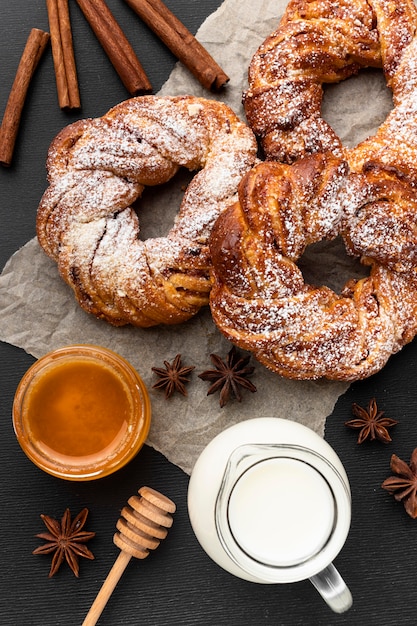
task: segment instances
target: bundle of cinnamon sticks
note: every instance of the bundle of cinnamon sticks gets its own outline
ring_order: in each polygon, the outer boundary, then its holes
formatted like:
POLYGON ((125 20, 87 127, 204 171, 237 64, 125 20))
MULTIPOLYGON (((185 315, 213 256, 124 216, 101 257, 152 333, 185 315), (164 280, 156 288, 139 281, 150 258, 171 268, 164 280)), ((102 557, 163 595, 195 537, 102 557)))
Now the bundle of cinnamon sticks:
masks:
MULTIPOLYGON (((51 42, 59 105, 61 109, 77 109, 81 107, 74 52, 68 0, 46 0, 50 33, 35 28, 31 30, 21 57, 0 128, 0 164, 8 167, 11 163, 21 117, 30 82, 49 41, 51 42)), ((131 8, 189 70, 206 89, 218 91, 225 86, 229 78, 206 50, 172 12, 159 0, 125 0, 131 8)), ((82 12, 110 60, 130 95, 135 96, 152 92, 152 86, 132 47, 104 0, 76 0, 82 12)))
POLYGON ((68 0, 46 0, 51 39, 52 50, 56 80, 59 105, 61 109, 75 109, 80 107, 80 99, 74 54, 68 0))

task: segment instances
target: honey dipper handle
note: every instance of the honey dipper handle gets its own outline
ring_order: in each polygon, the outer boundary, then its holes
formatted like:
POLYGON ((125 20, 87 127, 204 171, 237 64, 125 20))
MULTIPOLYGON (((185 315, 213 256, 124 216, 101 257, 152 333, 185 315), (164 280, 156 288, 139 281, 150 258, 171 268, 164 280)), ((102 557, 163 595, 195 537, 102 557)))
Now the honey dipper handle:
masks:
POLYGON ((82 626, 95 626, 109 599, 131 558, 131 555, 124 551, 121 551, 118 556, 93 603, 85 619, 82 624, 82 626))

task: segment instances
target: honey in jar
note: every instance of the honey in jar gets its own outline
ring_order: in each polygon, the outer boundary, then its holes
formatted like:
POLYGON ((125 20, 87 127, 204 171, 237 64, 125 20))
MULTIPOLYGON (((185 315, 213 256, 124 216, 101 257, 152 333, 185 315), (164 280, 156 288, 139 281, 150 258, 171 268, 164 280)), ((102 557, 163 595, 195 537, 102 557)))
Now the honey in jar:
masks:
POLYGON ((151 414, 149 397, 144 383, 131 365, 116 353, 97 346, 75 345, 56 350, 39 359, 26 373, 18 386, 13 407, 13 424, 19 442, 26 455, 40 468, 53 475, 72 480, 88 480, 108 475, 123 466, 135 456, 145 441, 149 431, 151 414))

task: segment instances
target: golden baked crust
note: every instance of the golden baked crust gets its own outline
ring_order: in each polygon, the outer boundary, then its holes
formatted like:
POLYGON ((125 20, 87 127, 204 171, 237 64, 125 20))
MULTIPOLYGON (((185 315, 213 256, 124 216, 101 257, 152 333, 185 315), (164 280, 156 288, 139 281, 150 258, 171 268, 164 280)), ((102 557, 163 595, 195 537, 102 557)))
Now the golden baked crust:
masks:
POLYGON ((249 350, 268 368, 287 378, 357 380, 379 371, 391 355, 414 337, 417 331, 417 273, 405 262, 406 271, 397 271, 389 267, 402 267, 397 258, 398 248, 412 249, 415 264, 417 241, 415 212, 410 223, 408 218, 417 208, 416 192, 408 185, 398 188, 398 180, 387 174, 384 185, 380 177, 360 195, 352 194, 352 181, 346 174, 346 162, 330 155, 316 154, 299 160, 293 165, 265 162, 254 167, 241 181, 238 202, 223 213, 216 222, 210 238, 214 284, 209 298, 214 322, 227 338, 242 348, 249 350), (361 227, 376 250, 368 250, 361 262, 371 265, 369 277, 347 283, 339 296, 328 287, 308 285, 296 263, 307 245, 341 233, 353 248, 368 245, 360 236, 361 227), (377 211, 385 212, 387 223, 376 228, 372 215, 377 211), (352 226, 348 218, 352 213, 359 216, 352 226), (397 233, 396 246, 392 245, 392 232, 397 233), (405 236, 402 240, 398 233, 404 225, 405 236))
MULTIPOLYGON (((283 140, 283 128, 276 130, 274 115, 259 131, 270 160, 256 165, 241 181, 238 201, 219 217, 212 232, 210 243, 214 284, 210 297, 213 319, 226 337, 241 347, 250 350, 267 367, 286 377, 300 379, 326 378, 344 380, 358 380, 379 371, 391 355, 414 338, 417 332, 417 98, 416 10, 405 0, 373 0, 368 4, 355 1, 352 6, 367 25, 369 35, 378 34, 376 47, 372 48, 375 60, 381 55, 383 68, 394 95, 394 109, 376 135, 351 150, 345 150, 331 129, 321 123, 317 109, 312 118, 305 115, 302 106, 299 124, 288 128, 288 135, 283 140), (308 285, 296 263, 309 243, 342 236, 348 252, 370 267, 369 277, 358 280, 349 280, 339 295, 327 287, 308 285), (318 128, 324 130, 317 144, 312 138, 318 128), (285 143, 294 130, 295 139, 285 143), (276 162, 281 158, 294 164, 276 162)), ((285 33, 290 18, 300 14, 301 8, 319 10, 326 6, 330 17, 348 7, 344 2, 302 2, 298 0, 289 4, 289 17, 282 20, 285 33)), ((312 39, 308 54, 310 59, 321 54, 320 39, 312 39)), ((295 72, 293 57, 289 57, 287 76, 295 72)), ((277 40, 275 36, 260 51, 264 51, 277 40)), ((303 85, 302 67, 297 76, 303 85)), ((260 92, 254 91, 249 97, 255 99, 260 92)), ((351 22, 346 20, 347 38, 351 22)))
POLYGON ((413 0, 339 0, 290 0, 285 13, 277 29, 261 45, 251 61, 248 74, 249 87, 244 96, 244 104, 248 123, 260 139, 267 157, 289 163, 307 154, 324 151, 330 151, 339 156, 343 156, 343 147, 337 135, 321 116, 321 106, 323 94, 323 84, 338 82, 358 73, 362 67, 382 67, 382 55, 388 85, 396 90, 404 78, 398 71, 398 64, 416 31, 416 10, 413 0), (393 75, 398 75, 397 85, 392 84, 393 75), (379 32, 384 32, 382 46, 380 41, 379 32))
POLYGON ((243 174, 255 163, 257 147, 253 133, 225 104, 191 96, 168 97, 144 96, 122 102, 101 118, 82 120, 63 129, 50 146, 47 163, 49 185, 38 208, 37 223, 38 240, 47 254, 57 262, 60 274, 72 288, 80 305, 87 311, 115 325, 131 324, 145 327, 160 323, 173 324, 186 321, 207 303, 210 289, 208 239, 214 220, 236 196, 237 186, 243 174), (139 220, 131 205, 142 193, 144 187, 169 181, 181 166, 198 172, 187 187, 174 225, 167 237, 139 240, 139 220))

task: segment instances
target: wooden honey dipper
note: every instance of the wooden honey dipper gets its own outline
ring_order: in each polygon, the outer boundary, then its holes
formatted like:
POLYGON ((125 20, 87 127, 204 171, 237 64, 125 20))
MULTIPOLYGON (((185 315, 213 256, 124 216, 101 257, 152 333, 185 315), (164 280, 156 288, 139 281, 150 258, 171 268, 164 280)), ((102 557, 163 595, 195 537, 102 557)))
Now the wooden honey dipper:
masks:
POLYGON ((121 551, 103 584, 84 621, 82 626, 94 626, 97 622, 119 580, 132 557, 143 559, 147 557, 150 552, 158 547, 161 540, 165 538, 173 522, 172 514, 176 509, 175 503, 162 494, 148 487, 142 487, 139 491, 139 496, 132 496, 128 501, 128 505, 122 509, 121 516, 116 525, 118 531, 113 538, 114 543, 121 551))

